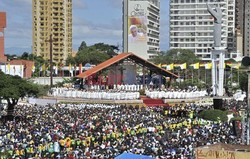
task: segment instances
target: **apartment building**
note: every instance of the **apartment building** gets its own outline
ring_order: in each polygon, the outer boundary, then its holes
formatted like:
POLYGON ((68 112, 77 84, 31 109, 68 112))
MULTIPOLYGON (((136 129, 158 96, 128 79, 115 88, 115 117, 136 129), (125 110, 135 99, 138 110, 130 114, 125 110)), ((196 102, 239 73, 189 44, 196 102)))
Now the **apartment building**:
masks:
POLYGON ((53 41, 53 62, 58 63, 63 63, 67 60, 68 55, 72 53, 72 0, 32 0, 33 32, 33 38, 32 51, 34 55, 41 56, 48 61, 50 58, 50 43, 48 42, 50 35, 52 35, 53 41))
POLYGON ((170 0, 170 49, 175 49, 179 48, 184 49, 189 49, 193 51, 200 59, 205 60, 211 60, 211 52, 214 43, 213 39, 214 19, 207 10, 207 3, 213 7, 214 7, 219 5, 222 11, 223 16, 222 19, 222 47, 227 49, 226 56, 225 54, 226 59, 231 58, 235 51, 236 40, 235 39, 235 0, 170 0))

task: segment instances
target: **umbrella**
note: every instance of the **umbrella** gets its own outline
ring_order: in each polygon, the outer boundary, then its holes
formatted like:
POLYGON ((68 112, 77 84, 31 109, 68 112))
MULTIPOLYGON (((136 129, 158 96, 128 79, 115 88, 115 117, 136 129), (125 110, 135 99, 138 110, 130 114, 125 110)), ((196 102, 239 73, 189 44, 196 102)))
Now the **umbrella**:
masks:
POLYGON ((117 159, 153 159, 155 158, 143 155, 139 155, 128 153, 124 153, 120 155, 114 158, 117 159))

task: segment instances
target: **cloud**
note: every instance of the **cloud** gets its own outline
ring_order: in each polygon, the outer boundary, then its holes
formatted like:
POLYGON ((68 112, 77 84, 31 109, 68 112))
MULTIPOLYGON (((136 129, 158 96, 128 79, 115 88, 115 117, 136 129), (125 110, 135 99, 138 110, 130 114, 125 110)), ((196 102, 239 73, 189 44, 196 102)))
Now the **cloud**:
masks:
POLYGON ((73 9, 86 9, 87 8, 87 4, 86 4, 85 0, 73 0, 72 4, 73 2, 73 9))
POLYGON ((79 46, 82 41, 85 41, 88 45, 92 45, 92 44, 101 42, 109 44, 116 45, 117 43, 121 43, 122 39, 122 30, 120 25, 120 27, 117 25, 111 25, 116 22, 120 20, 116 19, 112 19, 110 24, 94 23, 92 21, 84 20, 83 19, 79 20, 80 19, 76 17, 76 23, 74 23, 73 28, 73 45, 75 46, 79 46))

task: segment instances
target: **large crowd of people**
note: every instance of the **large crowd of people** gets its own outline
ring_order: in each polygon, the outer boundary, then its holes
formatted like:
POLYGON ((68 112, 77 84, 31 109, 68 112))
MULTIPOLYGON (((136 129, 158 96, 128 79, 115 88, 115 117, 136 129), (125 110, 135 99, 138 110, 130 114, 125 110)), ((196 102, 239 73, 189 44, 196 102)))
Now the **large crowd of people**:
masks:
POLYGON ((201 119, 198 118, 197 113, 205 109, 211 109, 212 105, 204 105, 186 104, 170 107, 150 107, 143 108, 121 105, 91 104, 82 104, 78 105, 68 104, 60 104, 50 106, 18 105, 15 110, 15 120, 11 121, 2 122, 0 126, 0 145, 1 153, 4 152, 13 158, 18 159, 34 158, 89 159, 112 159, 124 152, 147 155, 159 159, 193 159, 195 147, 212 144, 221 142, 224 143, 236 144, 241 143, 241 138, 235 135, 233 132, 231 123, 218 121, 214 122, 201 119))

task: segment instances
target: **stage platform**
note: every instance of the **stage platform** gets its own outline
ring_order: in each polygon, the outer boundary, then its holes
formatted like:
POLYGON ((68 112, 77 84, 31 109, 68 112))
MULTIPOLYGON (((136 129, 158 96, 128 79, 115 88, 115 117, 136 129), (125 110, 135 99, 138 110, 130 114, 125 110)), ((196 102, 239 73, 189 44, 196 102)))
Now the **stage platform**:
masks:
MULTIPOLYGON (((204 105, 212 105, 213 103, 213 97, 194 98, 188 99, 151 99, 144 96, 141 96, 140 99, 136 100, 113 100, 93 99, 89 99, 73 98, 53 97, 49 97, 47 96, 42 98, 36 99, 32 99, 32 103, 37 103, 37 104, 41 103, 45 103, 47 102, 52 104, 59 103, 74 103, 79 104, 79 103, 98 104, 120 104, 136 106, 136 105, 143 106, 157 106, 155 105, 162 106, 166 106, 167 105, 172 106, 181 104, 186 103, 194 103, 204 105), (161 100, 162 102, 159 101, 161 100)), ((225 97, 221 97, 224 99, 229 99, 231 98, 225 97)))
POLYGON ((57 101, 57 103, 82 103, 97 104, 101 103, 106 104, 143 104, 143 100, 139 99, 140 100, 112 100, 96 99, 88 99, 74 98, 70 98, 54 97, 43 97, 43 99, 50 99, 50 100, 52 99, 57 101))

